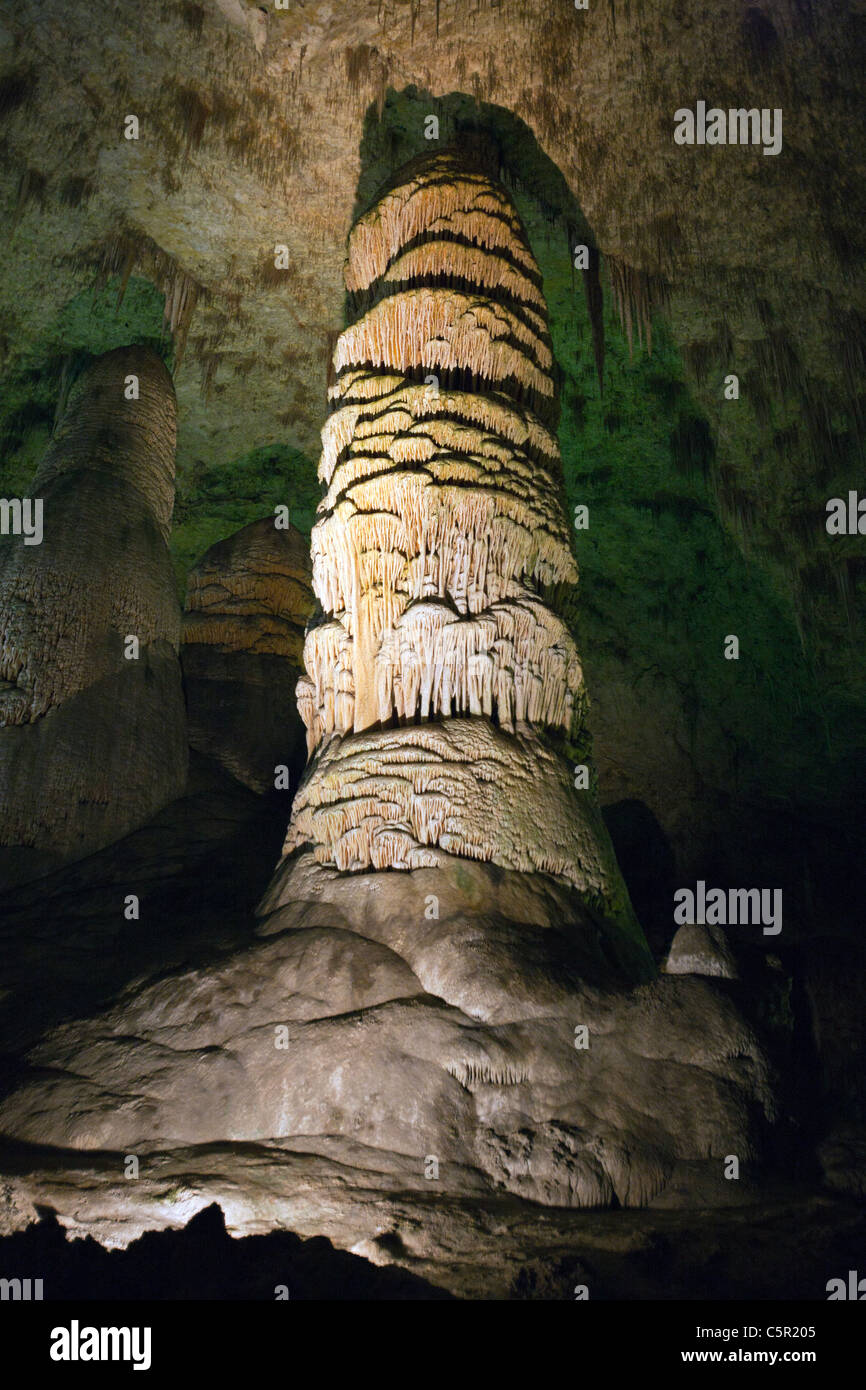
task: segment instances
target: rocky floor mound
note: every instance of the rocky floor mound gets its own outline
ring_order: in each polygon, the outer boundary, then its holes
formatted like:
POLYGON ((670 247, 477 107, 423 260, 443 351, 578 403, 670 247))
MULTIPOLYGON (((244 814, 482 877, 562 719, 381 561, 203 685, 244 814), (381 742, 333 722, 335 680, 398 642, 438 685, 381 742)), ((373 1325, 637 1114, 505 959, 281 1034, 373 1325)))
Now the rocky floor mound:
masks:
POLYGON ((567 887, 474 864, 456 860, 450 885, 441 870, 343 877, 303 855, 288 859, 267 895, 258 929, 247 906, 264 892, 283 832, 286 804, 264 801, 197 756, 188 795, 118 845, 5 897, 0 1039, 3 1054, 2 1235, 24 1232, 48 1208, 73 1237, 90 1236, 108 1248, 126 1247, 147 1232, 185 1226, 202 1208, 218 1203, 231 1236, 248 1237, 283 1231, 322 1237, 377 1264, 399 1264, 435 1286, 466 1297, 571 1297, 578 1282, 599 1297, 822 1297, 825 1280, 850 1267, 862 1236, 863 1210, 819 1187, 807 1168, 782 1184, 750 1164, 743 1137, 766 1129, 766 1064, 748 1023, 732 1024, 738 981, 666 975, 629 993, 610 993, 618 970, 583 921, 566 926, 567 887), (521 1124, 543 1097, 551 1117, 545 1156, 522 1147, 521 1124), (123 898, 139 889, 141 922, 124 921, 123 898), (724 1157, 737 1149, 743 1161, 738 1181, 726 1179, 724 1157), (439 917, 425 916, 433 875, 438 875, 439 917), (391 1106, 390 1143, 369 1132, 391 1106), (517 1039, 532 1081, 511 1070, 517 1039), (565 1208, 586 1199, 614 1204, 610 1211, 565 1208), (580 1115, 565 1102, 582 1078, 580 1115), (578 1025, 589 1027, 589 1047, 574 1047, 578 1025))

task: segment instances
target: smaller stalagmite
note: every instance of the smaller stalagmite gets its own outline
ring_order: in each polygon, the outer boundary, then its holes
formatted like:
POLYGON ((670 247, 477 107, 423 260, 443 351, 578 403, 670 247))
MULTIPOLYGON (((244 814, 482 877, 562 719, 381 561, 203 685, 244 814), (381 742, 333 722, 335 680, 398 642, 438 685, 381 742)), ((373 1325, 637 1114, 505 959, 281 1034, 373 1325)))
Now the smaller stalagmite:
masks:
POLYGON ((189 575, 183 630, 182 660, 185 680, 191 746, 219 761, 236 778, 260 793, 274 786, 275 767, 284 765, 293 770, 303 759, 304 731, 292 697, 301 668, 305 625, 315 606, 310 579, 309 540, 293 527, 276 528, 273 516, 252 523, 209 549, 189 575))
POLYGON ((175 401, 171 379, 160 359, 148 349, 130 346, 99 357, 80 378, 30 491, 43 507, 42 543, 26 545, 24 537, 9 537, 0 548, 0 876, 6 884, 36 875, 114 841, 141 824, 184 789, 187 764, 186 726, 179 660, 180 615, 168 545, 174 499, 175 401))

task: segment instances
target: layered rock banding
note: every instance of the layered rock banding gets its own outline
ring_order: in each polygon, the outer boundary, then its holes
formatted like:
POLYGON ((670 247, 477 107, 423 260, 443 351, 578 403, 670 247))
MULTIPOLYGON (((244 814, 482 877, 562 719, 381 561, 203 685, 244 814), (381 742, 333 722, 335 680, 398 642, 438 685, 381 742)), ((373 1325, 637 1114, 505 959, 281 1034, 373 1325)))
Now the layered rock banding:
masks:
POLYGON ((313 584, 327 619, 308 632, 297 700, 317 762, 299 801, 286 848, 312 841, 319 859, 341 869, 418 867, 436 862, 435 847, 521 869, 576 870, 577 853, 544 854, 541 807, 557 808, 578 835, 579 810, 537 740, 534 725, 572 734, 581 709, 582 675, 574 640, 545 597, 545 589, 577 579, 564 507, 559 447, 549 427, 557 415, 553 363, 539 274, 517 215, 505 191, 453 153, 417 161, 355 226, 350 236, 346 281, 359 313, 334 347, 333 411, 323 432, 320 478, 326 488, 312 540, 313 584), (522 788, 524 834, 497 836, 495 815, 460 831, 453 816, 474 818, 483 801, 472 788, 492 783, 500 800, 522 788), (416 721, 445 720, 421 734, 416 721))
POLYGON ((295 712, 293 694, 301 667, 305 625, 316 606, 311 587, 309 540, 293 527, 278 528, 273 517, 264 517, 211 547, 189 574, 184 618, 182 655, 191 746, 213 758, 247 786, 260 793, 274 787, 277 766, 299 769, 303 762, 304 729, 295 712))
POLYGON ((146 348, 119 348, 94 361, 78 382, 31 489, 43 503, 44 535, 40 545, 26 545, 22 537, 5 539, 0 550, 0 878, 10 883, 90 853, 142 824, 183 790, 188 766, 185 713, 179 660, 180 614, 168 544, 174 500, 175 404, 172 380, 158 356, 146 348))

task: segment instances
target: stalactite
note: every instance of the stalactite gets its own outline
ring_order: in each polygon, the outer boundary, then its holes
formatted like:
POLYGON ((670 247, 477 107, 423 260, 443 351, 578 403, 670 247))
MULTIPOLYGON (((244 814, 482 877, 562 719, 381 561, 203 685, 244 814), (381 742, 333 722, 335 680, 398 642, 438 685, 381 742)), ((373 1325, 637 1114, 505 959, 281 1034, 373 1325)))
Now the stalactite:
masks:
POLYGON ((19 180, 16 198, 16 202, 11 221, 11 226, 13 230, 17 227, 29 203, 34 202, 41 207, 44 206, 47 183, 47 177, 36 169, 28 167, 23 172, 19 180))
POLYGON ((175 349, 174 372, 178 371, 183 359, 189 328, 198 298, 199 287, 191 277, 175 266, 171 271, 163 286, 165 297, 165 321, 174 340, 175 349))
POLYGON ((652 353, 652 314, 665 303, 666 291, 663 282, 627 264, 616 257, 607 255, 606 259, 611 287, 620 320, 627 337, 630 356, 633 349, 633 340, 635 328, 641 345, 645 335, 648 353, 652 353))
MULTIPOLYGON (((600 276, 600 257, 596 247, 588 247, 588 266, 582 273, 584 291, 591 328, 594 358, 600 391, 603 391, 604 379, 605 345, 603 295, 600 276)), ((574 240, 570 239, 570 246, 575 245, 574 240)))
POLYGON ((75 268, 96 271, 97 285, 104 285, 110 276, 116 275, 120 278, 117 306, 121 305, 130 276, 136 272, 148 277, 165 295, 164 322, 174 341, 174 369, 175 375, 182 362, 190 326, 197 305, 208 297, 203 287, 154 241, 131 226, 124 226, 104 244, 75 252, 69 259, 75 268))

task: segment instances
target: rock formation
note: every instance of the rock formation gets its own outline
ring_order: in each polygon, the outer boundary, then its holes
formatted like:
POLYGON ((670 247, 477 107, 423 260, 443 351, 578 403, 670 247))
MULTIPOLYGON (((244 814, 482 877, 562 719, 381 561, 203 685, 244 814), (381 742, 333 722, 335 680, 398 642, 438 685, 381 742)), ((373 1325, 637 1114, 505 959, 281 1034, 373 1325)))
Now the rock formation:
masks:
POLYGON ((22 535, 3 540, 0 558, 0 875, 7 884, 88 854, 142 824, 183 789, 187 764, 185 717, 179 661, 180 615, 168 545, 174 499, 175 400, 171 379, 160 359, 149 350, 133 347, 112 351, 94 362, 78 383, 31 488, 42 505, 44 534, 40 544, 28 544, 22 535))
MULTIPOLYGON (((268 893, 262 934, 208 965, 154 974, 97 1015, 59 1025, 27 1053, 30 1067, 0 1105, 0 1133, 22 1142, 78 1151, 71 1166, 90 1164, 95 1153, 114 1154, 111 1184, 100 1178, 86 1197, 69 1188, 61 1213, 111 1225, 122 1154, 139 1153, 150 1175, 185 1149, 183 1187, 195 1192, 200 1169, 196 1146, 231 1144, 242 1154, 257 1145, 257 1176, 243 1191, 227 1174, 219 1199, 243 1225, 260 1206, 283 1199, 286 1154, 325 1158, 342 1167, 341 1189, 474 1196, 504 1191, 551 1206, 643 1205, 692 1166, 719 1177, 727 1153, 745 1162, 760 1154, 762 1127, 773 1113, 772 1080, 752 1030, 715 983, 696 977, 661 977, 630 994, 598 987, 614 973, 568 887, 545 875, 516 873, 452 856, 444 866, 405 872, 339 874, 305 854, 285 868, 268 893)), ((329 1204, 326 1187, 308 1192, 325 1217, 329 1204)), ((369 1234, 369 1210, 345 1238, 369 1234)), ((156 1206, 156 1223, 181 1216, 156 1206)))
POLYGON ((438 863, 437 848, 523 870, 546 869, 585 885, 585 821, 565 764, 548 753, 534 731, 538 725, 570 736, 579 723, 582 671, 572 636, 544 596, 551 586, 576 580, 565 512, 558 446, 548 427, 557 411, 541 280, 516 212, 504 190, 450 152, 418 160, 353 228, 345 280, 361 311, 334 347, 333 411, 324 430, 320 478, 327 490, 312 538, 314 588, 327 617, 307 634, 298 702, 316 761, 299 800, 286 849, 312 842, 319 860, 342 869, 419 867, 438 863))
POLYGON ((686 974, 737 978, 738 972, 735 956, 721 927, 700 923, 683 925, 676 931, 664 968, 668 974, 686 974))
POLYGON ((296 767, 303 759, 304 730, 295 710, 294 689, 300 671, 305 625, 315 606, 310 581, 309 541, 294 528, 277 529, 271 516, 246 526, 210 548, 188 577, 182 656, 191 746, 214 758, 243 783, 260 793, 274 787, 275 766, 296 767))
POLYGON ((504 189, 451 152, 414 162, 352 230, 346 279, 358 317, 335 346, 334 412, 324 428, 321 478, 327 489, 312 539, 314 587, 326 615, 307 635, 298 697, 312 761, 296 798, 282 864, 261 906, 264 933, 299 951, 316 978, 289 999, 292 1064, 284 1110, 292 1132, 352 1136, 377 1149, 434 1156, 538 1201, 563 1205, 646 1201, 665 1184, 677 1160, 757 1151, 756 1114, 773 1114, 772 1090, 758 1045, 728 1004, 702 982, 665 980, 622 993, 653 970, 592 796, 575 789, 566 755, 583 713, 580 664, 572 637, 552 606, 553 585, 574 580, 555 437, 556 397, 540 279, 516 213, 504 189), (349 989, 325 966, 338 942, 349 989))
MULTIPOLYGON (((325 427, 322 470, 327 490, 312 540, 314 586, 326 612, 307 636, 298 696, 313 756, 294 809, 283 858, 261 905, 259 932, 199 965, 153 973, 94 1016, 60 1023, 27 1052, 30 1065, 0 1104, 0 1132, 25 1143, 82 1151, 80 1166, 92 1171, 96 1153, 145 1153, 144 1212, 127 1198, 132 1223, 178 1220, 216 1196, 236 1229, 283 1218, 287 1153, 307 1180, 308 1220, 329 1231, 335 1186, 353 1199, 337 1238, 353 1247, 392 1229, 391 1251, 418 1245, 418 1202, 507 1193, 549 1206, 644 1205, 666 1189, 720 1193, 724 1158, 756 1159, 775 1109, 772 1073, 756 1037, 720 983, 692 976, 656 977, 592 797, 575 790, 566 754, 582 717, 580 667, 572 638, 552 607, 552 585, 574 578, 551 426, 556 405, 540 286, 520 225, 503 189, 450 155, 413 165, 353 231, 348 279, 367 300, 336 349, 335 411, 325 427), (209 1163, 215 1145, 255 1157, 256 1177, 239 1184, 209 1163), (173 1209, 156 1175, 170 1171, 183 1196, 173 1209), (452 245, 460 274, 445 273, 452 245)), ((60 1201, 64 1218, 118 1236, 117 1204, 100 1175, 82 1199, 71 1189, 60 1201)), ((11 1183, 12 1221, 24 1219, 37 1189, 11 1183)))

